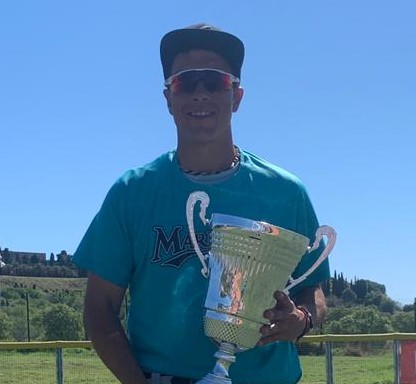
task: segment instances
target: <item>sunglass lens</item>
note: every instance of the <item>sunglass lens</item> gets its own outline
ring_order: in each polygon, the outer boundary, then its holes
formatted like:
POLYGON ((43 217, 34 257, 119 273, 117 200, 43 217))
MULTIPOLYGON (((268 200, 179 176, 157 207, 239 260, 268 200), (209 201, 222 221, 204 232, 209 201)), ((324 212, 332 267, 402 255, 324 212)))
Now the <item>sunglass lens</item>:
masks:
POLYGON ((232 81, 229 75, 215 71, 208 71, 188 71, 180 74, 173 79, 171 85, 171 90, 174 92, 182 92, 189 93, 193 92, 196 88, 200 81, 208 92, 214 92, 231 89, 232 85, 232 81))
POLYGON ((208 71, 206 72, 205 72, 202 79, 201 80, 203 83, 206 89, 210 92, 215 92, 223 90, 227 90, 231 88, 231 83, 230 76, 226 74, 224 74, 217 72, 212 71, 208 71))

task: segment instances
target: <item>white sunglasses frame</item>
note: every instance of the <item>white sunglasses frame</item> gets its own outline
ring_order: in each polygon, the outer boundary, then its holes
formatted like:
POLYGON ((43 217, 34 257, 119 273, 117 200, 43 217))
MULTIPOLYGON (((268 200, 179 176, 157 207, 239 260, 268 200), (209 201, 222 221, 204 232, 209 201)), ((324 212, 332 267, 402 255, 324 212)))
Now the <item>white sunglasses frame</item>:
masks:
POLYGON ((232 83, 234 84, 234 83, 238 84, 240 83, 240 79, 232 74, 218 69, 212 68, 198 68, 196 69, 189 69, 177 72, 165 80, 164 85, 168 90, 171 85, 172 85, 174 79, 184 73, 193 71, 199 72, 204 71, 208 71, 220 73, 229 76, 232 83))

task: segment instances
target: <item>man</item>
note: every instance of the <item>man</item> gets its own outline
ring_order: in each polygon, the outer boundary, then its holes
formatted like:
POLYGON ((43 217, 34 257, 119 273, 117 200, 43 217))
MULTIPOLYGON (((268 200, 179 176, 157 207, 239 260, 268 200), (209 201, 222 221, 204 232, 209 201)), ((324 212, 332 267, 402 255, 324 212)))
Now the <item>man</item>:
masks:
MULTIPOLYGON (((196 190, 206 191, 211 200, 208 213, 217 212, 264 221, 295 231, 313 239, 318 225, 316 217, 304 187, 296 177, 236 146, 232 140, 231 115, 238 110, 243 94, 239 79, 244 56, 244 45, 237 37, 204 24, 168 32, 161 41, 161 58, 165 80, 164 96, 177 128, 177 148, 161 156, 149 164, 126 173, 114 184, 84 237, 74 257, 78 265, 89 271, 84 314, 86 330, 99 356, 122 384, 136 384, 159 380, 175 384, 189 383, 212 370, 216 346, 204 333, 202 320, 207 281, 200 273, 201 267, 190 240, 186 220, 185 207, 188 196, 196 190), (130 295, 128 337, 119 320, 119 310, 127 288, 130 295)), ((275 292, 276 306, 265 310, 265 325, 258 329, 262 336, 258 347, 238 354, 237 361, 230 367, 230 376, 235 384, 297 383, 301 375, 298 356, 293 342, 322 321, 326 311, 325 298, 318 284, 329 277, 328 263, 326 262, 298 287, 290 298, 281 292, 275 292)), ((202 249, 209 249, 208 228, 197 227, 198 241, 202 249)), ((302 274, 319 255, 311 253, 295 270, 294 276, 302 274)))

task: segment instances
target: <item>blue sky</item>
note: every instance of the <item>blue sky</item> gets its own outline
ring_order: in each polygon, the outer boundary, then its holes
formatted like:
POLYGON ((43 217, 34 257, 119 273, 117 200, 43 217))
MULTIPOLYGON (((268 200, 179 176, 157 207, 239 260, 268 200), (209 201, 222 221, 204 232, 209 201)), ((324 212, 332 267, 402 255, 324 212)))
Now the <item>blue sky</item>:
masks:
POLYGON ((412 303, 416 296, 415 267, 416 163, 415 159, 416 125, 416 2, 412 0, 287 1, 273 0, 261 2, 213 1, 203 3, 183 0, 173 2, 109 1, 45 1, 16 0, 0 2, 0 247, 16 250, 55 253, 65 250, 73 252, 112 183, 125 170, 146 163, 176 144, 175 128, 162 97, 163 82, 159 56, 159 40, 167 31, 203 21, 211 23, 238 35, 246 45, 246 56, 242 78, 246 94, 240 109, 233 117, 233 130, 237 144, 296 174, 305 182, 321 223, 336 227, 339 240, 331 256, 331 267, 349 279, 364 278, 385 284, 389 296, 402 303, 412 303))

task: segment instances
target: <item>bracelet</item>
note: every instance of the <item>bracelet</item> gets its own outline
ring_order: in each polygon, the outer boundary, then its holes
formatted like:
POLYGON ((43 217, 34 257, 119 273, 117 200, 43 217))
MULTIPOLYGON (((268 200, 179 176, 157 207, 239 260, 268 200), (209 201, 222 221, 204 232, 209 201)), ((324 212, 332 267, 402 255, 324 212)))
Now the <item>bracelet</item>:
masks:
POLYGON ((295 307, 303 312, 305 316, 305 320, 306 320, 305 326, 301 334, 297 337, 296 342, 297 342, 311 330, 313 329, 313 321, 312 316, 308 309, 305 306, 299 305, 295 307))

